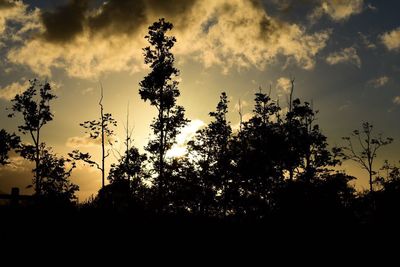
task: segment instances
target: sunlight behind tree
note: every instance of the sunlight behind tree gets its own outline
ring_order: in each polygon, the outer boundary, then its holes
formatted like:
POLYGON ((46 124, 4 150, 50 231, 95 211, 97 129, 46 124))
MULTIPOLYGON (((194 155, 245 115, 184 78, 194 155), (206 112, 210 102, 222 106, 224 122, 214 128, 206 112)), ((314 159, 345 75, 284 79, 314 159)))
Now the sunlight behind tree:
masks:
POLYGON ((166 156, 168 158, 176 158, 181 157, 187 154, 187 143, 194 138, 195 135, 198 130, 206 124, 201 120, 197 119, 193 120, 186 125, 182 130, 180 134, 176 137, 177 143, 173 145, 171 149, 167 151, 166 156))

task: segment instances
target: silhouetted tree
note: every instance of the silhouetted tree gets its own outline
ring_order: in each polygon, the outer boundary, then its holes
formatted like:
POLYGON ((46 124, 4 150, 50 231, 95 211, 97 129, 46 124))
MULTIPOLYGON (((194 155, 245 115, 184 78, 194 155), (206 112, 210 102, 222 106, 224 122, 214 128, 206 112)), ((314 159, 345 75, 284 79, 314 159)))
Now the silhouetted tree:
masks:
POLYGON ((144 168, 144 161, 146 160, 146 156, 139 153, 136 147, 130 147, 119 159, 117 163, 112 163, 108 177, 110 184, 101 189, 101 193, 99 194, 100 200, 102 200, 104 204, 109 205, 114 208, 121 209, 127 208, 130 204, 141 205, 143 209, 146 195, 148 188, 143 182, 147 177, 147 173, 144 168))
POLYGON ((301 103, 299 99, 293 100, 291 111, 288 112, 286 116, 286 126, 290 154, 292 156, 291 160, 292 174, 293 179, 293 171, 297 171, 297 177, 308 181, 316 177, 320 172, 328 171, 326 167, 333 166, 339 163, 339 162, 329 150, 326 136, 322 134, 318 124, 315 124, 317 111, 314 111, 308 102, 301 103))
POLYGON ((112 183, 124 180, 130 183, 132 178, 133 181, 140 179, 144 176, 143 171, 143 163, 146 159, 146 155, 140 153, 136 147, 130 147, 125 153, 119 160, 117 164, 111 164, 110 172, 108 178, 112 183))
POLYGON ((176 135, 180 132, 181 127, 185 125, 188 121, 184 118, 184 108, 176 104, 177 97, 180 95, 176 78, 180 73, 174 66, 174 57, 170 50, 176 41, 175 37, 166 35, 167 32, 173 28, 173 24, 161 19, 149 27, 148 35, 145 37, 151 46, 144 48, 145 63, 149 65, 152 70, 140 83, 139 94, 144 101, 149 101, 151 105, 156 107, 158 114, 151 124, 151 128, 153 132, 153 138, 146 147, 146 150, 151 153, 150 158, 153 164, 157 177, 156 185, 161 196, 163 192, 166 181, 165 173, 166 167, 166 160, 165 158, 166 152, 174 144, 176 135))
POLYGON ((279 114, 280 108, 267 94, 263 93, 260 87, 260 91, 255 94, 255 102, 253 111, 253 115, 248 121, 243 123, 240 130, 236 136, 234 136, 232 148, 234 157, 236 174, 237 175, 236 182, 239 186, 241 194, 235 201, 235 205, 239 212, 243 213, 248 217, 256 216, 257 217, 264 216, 266 212, 272 205, 272 201, 271 197, 272 193, 283 180, 283 176, 282 159, 285 152, 283 129, 281 128, 282 121, 279 114))
POLYGON ((18 148, 20 144, 20 138, 14 134, 11 134, 7 133, 4 129, 0 129, 0 165, 5 165, 10 163, 8 154, 10 150, 18 148))
POLYGON ((101 171, 102 177, 102 189, 105 185, 105 162, 106 158, 110 155, 109 151, 105 150, 106 140, 111 147, 112 141, 111 139, 114 134, 112 128, 117 126, 117 122, 112 117, 111 113, 104 113, 104 108, 102 103, 103 97, 103 88, 101 84, 101 97, 99 102, 100 110, 100 117, 98 120, 86 121, 79 125, 86 129, 85 133, 89 134, 90 138, 94 140, 100 139, 101 143, 101 162, 100 164, 93 160, 91 155, 88 153, 83 153, 78 150, 74 150, 68 155, 75 160, 80 160, 88 164, 92 167, 96 167, 97 169, 101 171))
POLYGON ((44 147, 44 143, 39 151, 41 151, 39 168, 39 172, 41 179, 41 189, 42 195, 46 200, 51 201, 58 201, 55 203, 48 202, 52 205, 57 204, 68 203, 76 199, 75 192, 79 190, 79 186, 71 183, 70 178, 72 171, 75 167, 75 163, 62 157, 58 157, 52 153, 50 149, 44 147), (69 164, 69 167, 66 165, 69 164))
POLYGON ((13 104, 11 108, 12 113, 9 114, 9 117, 13 117, 16 113, 20 113, 23 118, 23 124, 18 126, 18 130, 25 135, 29 135, 33 141, 33 145, 22 144, 21 150, 26 151, 22 154, 27 155, 32 154, 27 158, 35 162, 35 191, 37 195, 41 195, 41 184, 40 167, 42 151, 45 147, 41 141, 41 130, 44 125, 53 120, 53 115, 50 110, 50 102, 57 97, 52 92, 51 85, 47 82, 43 83, 36 79, 33 80, 30 80, 30 86, 23 93, 16 95, 12 102, 13 104))
POLYGON ((340 147, 340 154, 344 160, 351 160, 357 163, 363 169, 367 171, 369 176, 369 180, 370 192, 373 192, 373 184, 374 182, 373 177, 376 173, 373 164, 375 159, 377 155, 377 151, 382 147, 392 143, 393 139, 389 137, 383 137, 381 133, 376 136, 373 133, 373 125, 365 121, 362 125, 362 131, 354 130, 350 137, 343 137, 342 139, 346 142, 345 146, 340 147))
POLYGON ((208 113, 214 120, 208 124, 207 127, 197 132, 194 140, 189 143, 189 150, 197 161, 196 167, 199 168, 200 181, 203 193, 201 206, 202 212, 208 212, 210 204, 219 204, 223 215, 226 215, 230 204, 230 195, 232 187, 231 164, 231 158, 229 144, 232 131, 226 116, 228 112, 228 98, 224 91, 221 95, 215 111, 208 113))

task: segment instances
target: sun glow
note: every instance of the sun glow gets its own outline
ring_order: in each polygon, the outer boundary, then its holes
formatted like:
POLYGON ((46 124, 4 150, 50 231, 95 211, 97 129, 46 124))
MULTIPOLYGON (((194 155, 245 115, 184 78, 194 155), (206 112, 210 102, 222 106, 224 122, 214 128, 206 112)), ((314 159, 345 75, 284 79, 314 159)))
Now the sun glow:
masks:
POLYGON ((193 120, 184 127, 181 132, 181 133, 176 137, 177 143, 173 145, 171 149, 167 151, 166 156, 168 158, 174 158, 181 157, 187 154, 187 142, 193 139, 196 133, 204 124, 204 122, 200 120, 196 119, 197 120, 193 120))

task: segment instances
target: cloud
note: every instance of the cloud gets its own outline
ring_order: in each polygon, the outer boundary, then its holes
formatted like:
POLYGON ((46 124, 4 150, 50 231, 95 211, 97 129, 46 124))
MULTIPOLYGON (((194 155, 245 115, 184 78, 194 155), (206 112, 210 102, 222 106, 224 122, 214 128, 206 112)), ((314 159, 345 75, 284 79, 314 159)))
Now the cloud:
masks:
POLYGON ((21 17, 21 16, 24 12, 24 5, 20 2, 16 2, 5 0, 0 0, 0 32, 1 34, 5 32, 7 24, 8 21, 13 20, 17 17, 21 17))
POLYGON ((239 102, 234 105, 234 110, 238 112, 239 111, 240 111, 244 110, 242 109, 249 106, 249 103, 245 100, 238 100, 240 101, 240 105, 239 106, 239 102), (241 108, 242 110, 240 110, 241 108))
POLYGON ((360 32, 358 32, 359 36, 361 40, 361 42, 365 48, 370 49, 375 49, 376 47, 376 45, 369 40, 367 36, 360 32))
POLYGON ((344 22, 352 16, 360 13, 370 7, 367 6, 364 9, 364 0, 256 0, 253 2, 260 2, 268 11, 282 19, 288 21, 301 21, 315 23, 321 18, 326 16, 335 22, 344 22))
POLYGON ((174 9, 183 10, 181 6, 187 7, 190 1, 174 0, 170 4, 174 7, 168 7, 166 11, 161 7, 154 13, 154 17, 150 17, 149 7, 150 2, 156 4, 167 7, 162 1, 129 1, 111 0, 97 8, 90 9, 87 0, 83 1, 74 0, 52 11, 44 12, 40 15, 40 26, 37 30, 36 34, 32 34, 29 38, 25 38, 22 45, 11 48, 7 53, 7 58, 10 63, 28 66, 32 71, 41 76, 47 77, 51 76, 53 68, 64 69, 70 77, 75 77, 92 79, 97 78, 104 73, 111 72, 128 71, 132 73, 144 69, 142 50, 146 45, 144 38, 149 24, 158 18, 160 13, 170 14, 179 13, 174 9), (146 17, 139 17, 138 12, 146 12, 146 17))
POLYGON ((272 17, 257 1, 237 0, 202 1, 190 0, 175 0, 167 3, 161 0, 133 1, 110 0, 100 6, 93 8, 84 1, 75 0, 50 12, 43 12, 40 17, 40 25, 36 34, 24 39, 21 45, 12 47, 6 54, 10 63, 28 66, 32 71, 42 76, 51 76, 53 69, 64 69, 70 77, 89 78, 99 78, 103 73, 126 71, 133 73, 144 69, 142 50, 147 44, 143 38, 147 32, 147 26, 163 15, 176 26, 173 32, 178 41, 174 51, 177 56, 193 58, 200 61, 206 67, 219 65, 224 73, 234 68, 240 69, 254 67, 262 70, 269 64, 277 61, 280 56, 286 58, 286 65, 293 64, 308 70, 314 68, 316 55, 324 48, 331 34, 330 28, 309 34, 304 26, 294 23, 289 23, 272 17))
POLYGON ((88 21, 88 25, 93 33, 112 34, 110 35, 121 33, 130 34, 134 33, 147 21, 146 10, 146 6, 144 1, 117 1, 115 0, 106 2, 99 8, 93 16, 89 16, 88 21))
POLYGON ((278 96, 287 95, 289 92, 290 94, 291 86, 291 80, 285 77, 281 77, 277 80, 276 87, 278 96))
POLYGON ((96 139, 94 140, 87 135, 85 136, 76 136, 68 138, 65 145, 70 148, 80 148, 85 147, 83 148, 93 147, 101 145, 101 141, 100 139, 96 139))
POLYGON ((345 104, 344 104, 340 106, 339 106, 338 110, 341 111, 343 111, 349 109, 351 105, 347 103, 345 104))
POLYGON ((315 55, 326 46, 326 42, 331 34, 331 30, 325 30, 311 34, 307 33, 305 28, 301 25, 288 23, 275 19, 267 14, 263 8, 248 1, 238 0, 230 1, 203 1, 201 6, 196 7, 198 14, 193 22, 187 27, 188 31, 177 40, 184 40, 177 49, 180 53, 195 54, 206 67, 214 65, 222 66, 225 71, 229 71, 233 67, 244 68, 255 67, 262 70, 270 63, 276 62, 278 56, 282 55, 289 61, 305 69, 312 69, 315 64, 315 55))
MULTIPOLYGON (((11 156, 9 162, 10 160, 10 164, 0 166, 0 170, 4 171, 17 172, 29 171, 31 163, 30 164, 27 160, 20 156, 11 156)), ((1 9, 1 4, 0 7, 1 9)))
POLYGON ((378 9, 378 8, 369 3, 368 2, 367 7, 368 9, 373 11, 377 11, 378 9))
POLYGON ((23 39, 23 35, 33 30, 37 30, 40 26, 39 15, 40 13, 38 9, 33 9, 29 10, 27 5, 20 1, 0 0, 0 40, 4 42, 11 40, 12 41, 20 41, 23 39))
POLYGON ((134 72, 143 67, 140 47, 144 46, 135 39, 124 37, 108 40, 97 37, 90 38, 85 35, 76 37, 76 40, 68 44, 62 45, 57 45, 38 39, 27 40, 22 47, 10 50, 7 57, 11 63, 25 65, 30 67, 32 71, 42 76, 51 76, 52 68, 60 68, 65 70, 70 77, 87 78, 97 78, 105 72, 116 71, 127 71, 134 72))
POLYGON ((382 76, 375 79, 373 79, 369 81, 368 80, 368 84, 372 85, 373 87, 377 88, 381 87, 385 85, 389 82, 389 77, 387 76, 382 76))
POLYGON ((92 94, 94 90, 94 88, 93 87, 89 87, 81 91, 82 95, 92 94))
POLYGON ((0 99, 3 99, 8 101, 13 99, 16 95, 21 93, 27 89, 30 85, 29 81, 26 81, 22 83, 18 82, 14 82, 2 88, 0 88, 0 99))
POLYGON ((55 11, 51 12, 44 12, 41 14, 41 18, 43 25, 45 29, 44 36, 47 40, 54 42, 64 42, 69 41, 73 39, 79 34, 83 32, 84 24, 85 13, 88 7, 88 0, 72 0, 66 5, 58 7, 55 11))
POLYGON ((205 124, 202 120, 196 119, 191 121, 182 129, 180 134, 176 137, 176 144, 173 145, 171 149, 167 151, 166 156, 170 158, 173 157, 179 157, 184 155, 188 152, 186 146, 188 142, 194 138, 196 133, 199 129, 205 125, 205 124))
POLYGON ((324 15, 328 15, 332 20, 336 22, 348 20, 352 15, 360 14, 363 10, 364 4, 364 0, 324 0, 320 1, 320 5, 316 7, 313 11, 309 16, 309 19, 313 22, 319 19, 324 15))
POLYGON ((361 67, 361 60, 357 53, 356 49, 353 47, 347 47, 349 48, 344 48, 343 50, 329 54, 327 58, 326 57, 326 62, 331 65, 335 65, 341 63, 348 63, 346 62, 353 64, 359 68, 361 67))
POLYGON ((188 141, 192 140, 196 133, 201 127, 205 125, 205 124, 202 120, 197 119, 190 121, 181 131, 181 132, 176 138, 177 144, 180 145, 186 144, 188 141))
MULTIPOLYGON (((246 112, 248 113, 244 113, 241 119, 242 119, 242 123, 247 122, 255 115, 251 112, 246 112)), ((232 125, 232 128, 233 132, 238 132, 240 129, 240 121, 238 122, 237 123, 232 125)))
POLYGON ((392 101, 393 101, 394 104, 399 105, 400 105, 400 96, 395 96, 392 101))
POLYGON ((112 0, 104 1, 98 6, 93 8, 89 4, 91 0, 71 0, 66 4, 57 8, 53 11, 44 12, 41 17, 45 30, 44 35, 48 40, 58 42, 67 42, 72 40, 78 35, 86 31, 93 35, 100 34, 105 36, 126 34, 129 35, 136 33, 136 31, 146 26, 156 18, 161 17, 166 17, 173 20, 178 24, 177 18, 184 18, 185 20, 179 21, 180 27, 186 26, 183 22, 187 19, 185 15, 194 5, 199 0, 172 0, 168 1, 160 0, 137 0, 133 1, 119 0, 112 0))
POLYGON ((386 32, 382 35, 380 37, 381 40, 388 50, 392 51, 393 50, 398 51, 400 48, 400 27, 398 27, 398 28, 388 32, 386 32))
MULTIPOLYGON (((101 138, 93 139, 87 134, 83 136, 77 136, 69 137, 66 142, 65 145, 70 148, 87 148, 99 146, 101 145, 101 138)), ((113 136, 109 137, 105 137, 105 145, 106 147, 110 147, 110 142, 114 148, 118 148, 120 144, 120 139, 116 136, 113 136)))

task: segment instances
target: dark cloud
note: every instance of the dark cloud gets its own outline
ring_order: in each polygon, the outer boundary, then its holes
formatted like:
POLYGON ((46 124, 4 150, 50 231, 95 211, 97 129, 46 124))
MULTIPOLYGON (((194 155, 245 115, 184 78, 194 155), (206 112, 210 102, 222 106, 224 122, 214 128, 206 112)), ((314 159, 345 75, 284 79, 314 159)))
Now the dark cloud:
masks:
POLYGON ((172 0, 168 1, 162 0, 147 0, 148 7, 156 16, 160 17, 164 17, 172 22, 178 30, 184 30, 188 25, 190 20, 191 12, 196 3, 201 0, 172 0))
POLYGON ((258 4, 264 7, 268 12, 268 13, 274 17, 287 22, 296 23, 301 22, 306 22, 308 15, 312 13, 313 10, 321 4, 321 0, 257 0, 258 4))
POLYGON ((145 2, 147 2, 149 7, 156 13, 160 15, 175 17, 179 15, 183 15, 190 11, 191 9, 197 1, 198 0, 174 0, 170 1, 160 0, 149 0, 145 2))
POLYGON ((15 3, 7 0, 0 0, 0 10, 2 9, 6 9, 11 8, 15 6, 15 3))
POLYGON ((69 41, 73 39, 79 34, 83 32, 84 22, 89 0, 71 0, 68 4, 57 8, 55 11, 50 12, 50 11, 42 13, 41 18, 46 31, 45 32, 44 36, 48 41, 55 42, 65 42, 69 41))
POLYGON ((146 15, 146 8, 145 4, 143 0, 112 0, 103 4, 98 13, 88 18, 88 24, 93 33, 97 33, 102 32, 102 33, 111 34, 120 33, 129 34, 135 32, 142 24, 147 22, 146 15))
POLYGON ((67 42, 72 40, 78 35, 84 31, 85 27, 90 30, 91 34, 115 35, 124 34, 132 34, 142 27, 147 25, 156 17, 164 17, 181 28, 187 25, 186 21, 193 6, 199 0, 172 0, 168 1, 162 0, 111 0, 100 3, 93 0, 72 0, 68 4, 58 7, 55 11, 43 12, 42 19, 45 29, 45 37, 48 41, 55 42, 67 42))
POLYGON ((99 12, 89 18, 88 22, 89 26, 93 33, 120 34, 131 34, 141 27, 151 23, 152 16, 160 17, 164 17, 176 25, 186 25, 185 20, 187 20, 191 9, 198 0, 172 0, 168 1, 162 0, 110 0, 103 5, 99 10, 99 12))
POLYGON ((270 35, 280 30, 278 26, 281 26, 277 23, 272 23, 271 19, 265 16, 263 17, 262 17, 259 24, 260 34, 260 39, 267 40, 272 37, 270 35))

